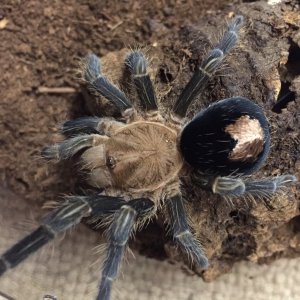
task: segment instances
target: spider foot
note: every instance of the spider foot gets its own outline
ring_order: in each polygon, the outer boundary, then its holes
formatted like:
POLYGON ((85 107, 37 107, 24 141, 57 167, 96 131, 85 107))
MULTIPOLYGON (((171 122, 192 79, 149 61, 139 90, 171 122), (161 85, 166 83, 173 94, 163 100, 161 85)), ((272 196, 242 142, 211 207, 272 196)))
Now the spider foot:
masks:
POLYGON ((182 249, 182 250, 187 252, 189 256, 196 265, 204 269, 208 268, 209 264, 208 259, 205 254, 201 246, 195 238, 190 231, 183 203, 182 196, 179 194, 167 200, 167 207, 170 219, 170 224, 173 234, 174 238, 177 243, 182 249))

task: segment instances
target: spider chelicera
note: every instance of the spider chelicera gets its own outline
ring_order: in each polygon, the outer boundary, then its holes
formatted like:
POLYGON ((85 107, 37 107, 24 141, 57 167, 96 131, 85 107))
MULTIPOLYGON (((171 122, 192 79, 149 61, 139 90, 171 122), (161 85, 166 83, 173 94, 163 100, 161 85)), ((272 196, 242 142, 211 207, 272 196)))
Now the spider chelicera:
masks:
POLYGON ((79 155, 83 168, 88 171, 89 184, 99 191, 91 195, 66 197, 64 201, 44 218, 40 227, 13 246, 0 257, 0 276, 7 270, 16 266, 27 257, 60 233, 77 224, 86 217, 99 222, 109 220, 107 252, 97 299, 102 300, 110 299, 112 284, 118 273, 119 266, 131 234, 160 211, 165 217, 176 242, 191 258, 198 267, 207 268, 209 264, 203 248, 190 231, 181 192, 181 178, 196 170, 200 184, 214 193, 227 197, 238 197, 244 195, 269 196, 297 179, 290 174, 272 178, 252 181, 243 176, 252 174, 260 168, 268 156, 270 144, 270 138, 268 122, 261 108, 250 100, 240 97, 225 99, 215 103, 195 116, 190 122, 186 122, 185 115, 191 103, 200 93, 223 61, 226 55, 236 44, 239 30, 243 22, 243 16, 237 16, 231 21, 219 42, 199 66, 179 97, 173 108, 163 115, 160 113, 159 106, 148 71, 148 63, 143 53, 139 51, 133 51, 128 54, 125 63, 130 74, 141 105, 141 110, 136 109, 125 95, 102 74, 100 60, 92 53, 84 59, 82 77, 90 91, 106 98, 118 107, 122 114, 122 120, 118 121, 111 117, 103 118, 88 116, 65 122, 61 130, 66 140, 44 148, 42 154, 45 159, 62 161, 79 155))

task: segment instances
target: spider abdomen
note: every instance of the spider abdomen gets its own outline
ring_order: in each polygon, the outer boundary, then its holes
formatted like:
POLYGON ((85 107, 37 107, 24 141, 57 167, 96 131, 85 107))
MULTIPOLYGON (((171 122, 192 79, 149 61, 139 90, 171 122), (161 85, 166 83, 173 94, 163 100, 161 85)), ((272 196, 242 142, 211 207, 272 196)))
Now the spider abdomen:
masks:
POLYGON ((240 97, 236 97, 217 102, 198 114, 183 130, 180 142, 181 151, 186 161, 193 167, 203 172, 221 175, 240 174, 251 174, 260 167, 268 155, 270 142, 270 137, 267 119, 260 107, 248 99, 240 97))

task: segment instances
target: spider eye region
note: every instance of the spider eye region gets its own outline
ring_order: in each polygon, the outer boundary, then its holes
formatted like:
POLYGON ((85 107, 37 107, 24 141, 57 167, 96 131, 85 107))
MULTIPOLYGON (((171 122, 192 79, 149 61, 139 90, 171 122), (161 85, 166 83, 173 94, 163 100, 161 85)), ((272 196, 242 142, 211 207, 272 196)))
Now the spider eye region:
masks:
POLYGON ((114 169, 116 165, 116 161, 114 157, 110 156, 107 156, 106 162, 106 166, 110 169, 114 169))
POLYGON ((181 135, 180 146, 184 159, 194 168, 206 173, 224 176, 232 174, 250 174, 259 169, 269 154, 270 140, 269 126, 266 118, 261 108, 250 100, 240 97, 234 97, 217 102, 201 112, 189 123, 184 128, 181 135))

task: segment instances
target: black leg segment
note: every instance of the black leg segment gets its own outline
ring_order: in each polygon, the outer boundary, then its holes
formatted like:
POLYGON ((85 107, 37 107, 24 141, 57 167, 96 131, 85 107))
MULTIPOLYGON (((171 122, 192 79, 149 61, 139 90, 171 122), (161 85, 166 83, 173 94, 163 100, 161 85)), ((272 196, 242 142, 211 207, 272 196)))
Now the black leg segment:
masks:
POLYGON ((120 210, 115 213, 114 217, 108 232, 108 242, 107 253, 106 258, 104 262, 101 281, 97 298, 97 300, 109 300, 110 298, 112 283, 118 274, 119 267, 125 251, 127 243, 131 233, 133 230, 135 222, 138 217, 141 217, 148 212, 153 208, 154 204, 151 200, 147 199, 135 199, 128 202, 120 208, 120 210))
POLYGON ((252 181, 244 181, 240 178, 218 177, 212 181, 211 185, 212 187, 212 191, 223 196, 229 196, 238 197, 244 195, 250 195, 260 197, 269 197, 275 194, 279 191, 287 186, 296 182, 297 180, 295 176, 291 175, 284 175, 280 176, 271 178, 252 181))
POLYGON ((291 175, 283 175, 281 176, 265 179, 253 181, 245 182, 246 192, 247 193, 256 196, 266 197, 271 196, 287 186, 296 182, 297 180, 295 176, 291 175))
POLYGON ((112 282, 117 276, 119 268, 119 266, 123 256, 127 242, 134 225, 136 217, 136 211, 128 206, 124 205, 115 215, 112 223, 109 229, 109 244, 105 261, 103 267, 102 278, 97 299, 100 300, 106 300, 110 299, 110 297, 112 282))
POLYGON ((6 252, 0 257, 0 276, 7 270, 13 268, 28 257, 32 253, 33 253, 39 249, 47 243, 54 238, 54 233, 45 226, 41 226, 19 242, 6 252))
POLYGON ((209 52, 208 56, 195 71, 195 72, 191 79, 186 86, 182 92, 174 106, 173 110, 175 114, 181 117, 185 116, 188 109, 193 100, 200 94, 207 85, 209 81, 210 77, 212 77, 214 73, 220 66, 226 55, 235 45, 238 39, 238 29, 242 26, 243 22, 243 16, 237 16, 232 20, 222 38, 215 48, 209 52))
POLYGON ((90 134, 102 134, 99 130, 99 124, 101 123, 102 119, 97 117, 89 116, 85 116, 87 117, 82 117, 72 120, 65 121, 61 128, 61 132, 67 137, 73 137, 77 135, 90 134))
POLYGON ((113 213, 126 203, 124 199, 99 195, 93 196, 71 196, 67 197, 65 202, 59 207, 50 212, 44 219, 40 227, 13 246, 0 257, 0 277, 7 270, 16 266, 55 237, 59 233, 63 232, 80 222, 82 218, 92 215, 96 215, 100 217, 113 213))
POLYGON ((83 62, 84 67, 83 70, 83 80, 87 83, 87 88, 93 92, 98 93, 102 96, 114 103, 122 111, 132 107, 131 106, 130 102, 122 91, 121 91, 106 78, 101 72, 101 66, 99 58, 94 54, 88 54, 83 62))
POLYGON ((174 238, 179 245, 183 251, 187 252, 190 257, 198 266, 203 268, 207 268, 209 264, 206 256, 203 250, 190 231, 184 207, 183 202, 182 196, 179 194, 171 198, 167 202, 167 207, 170 219, 171 225, 170 223, 171 228, 174 238))
POLYGON ((143 53, 136 51, 132 51, 127 57, 125 62, 129 70, 132 75, 135 87, 143 108, 143 109, 147 111, 152 110, 157 110, 157 103, 155 93, 149 74, 147 70, 147 61, 143 53))

